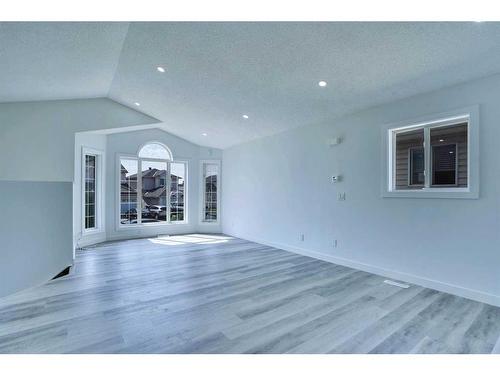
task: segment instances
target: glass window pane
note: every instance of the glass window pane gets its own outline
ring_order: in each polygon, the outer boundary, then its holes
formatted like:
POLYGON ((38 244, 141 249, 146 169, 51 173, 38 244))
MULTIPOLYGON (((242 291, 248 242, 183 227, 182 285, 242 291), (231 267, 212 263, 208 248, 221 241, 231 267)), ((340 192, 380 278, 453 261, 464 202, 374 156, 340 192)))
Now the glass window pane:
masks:
POLYGON ((96 155, 85 155, 85 159, 84 194, 84 214, 85 218, 84 221, 85 229, 92 229, 96 227, 95 217, 96 211, 96 155))
POLYGON ((432 178, 431 183, 432 187, 468 187, 468 148, 467 144, 468 134, 467 123, 433 128, 430 129, 432 178))
POLYGON ((408 131, 395 134, 396 139, 394 172, 395 178, 395 189, 399 190, 410 189, 420 189, 424 187, 425 178, 424 175, 424 153, 423 149, 424 137, 424 129, 418 129, 416 130, 408 131))
POLYGON ((166 186, 160 182, 166 179, 167 169, 167 163, 159 161, 142 161, 141 181, 142 185, 141 217, 142 223, 160 222, 164 222, 167 220, 166 209, 166 186))
POLYGON ((138 161, 131 159, 121 159, 120 184, 120 223, 125 225, 130 224, 137 224, 137 183, 138 161))
POLYGON ((456 144, 450 145, 437 145, 432 147, 432 185, 456 185, 457 170, 456 159, 456 144))
POLYGON ((204 221, 216 221, 218 216, 217 207, 217 182, 219 171, 219 164, 210 164, 208 163, 204 165, 204 187, 205 191, 204 214, 204 221))
POLYGON ((186 167, 184 163, 171 163, 171 170, 170 203, 170 221, 184 221, 185 194, 185 185, 186 167))
POLYGON ((143 146, 139 152, 138 156, 142 158, 149 158, 158 159, 169 160, 171 159, 171 155, 168 149, 164 146, 158 143, 149 143, 144 146, 143 146))
POLYGON ((421 186, 425 184, 425 159, 424 150, 423 146, 418 148, 414 148, 410 149, 410 185, 417 186, 421 186))

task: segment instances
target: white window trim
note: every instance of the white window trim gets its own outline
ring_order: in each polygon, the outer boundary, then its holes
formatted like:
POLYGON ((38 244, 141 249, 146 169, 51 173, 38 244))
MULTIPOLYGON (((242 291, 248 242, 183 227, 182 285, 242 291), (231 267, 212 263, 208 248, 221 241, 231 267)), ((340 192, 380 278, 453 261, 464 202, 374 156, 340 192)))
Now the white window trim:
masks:
POLYGON ((83 146, 81 154, 81 230, 82 236, 91 235, 104 232, 104 222, 105 218, 104 209, 104 156, 104 151, 83 146), (96 197, 95 218, 96 228, 85 228, 85 157, 88 155, 96 157, 96 197))
MULTIPOLYGON (((139 146, 136 156, 138 158, 142 158, 138 156, 140 152, 146 145, 153 144, 159 145, 166 149, 167 152, 169 157, 168 161, 173 161, 173 156, 172 152, 168 146, 161 142, 157 141, 148 141, 143 143, 139 146)), ((166 159, 153 159, 156 160, 168 160, 166 159)), ((148 158, 144 158, 142 159, 146 159, 148 158)))
MULTIPOLYGON (((382 193, 382 197, 390 198, 394 197, 407 198, 440 198, 463 199, 479 199, 479 105, 476 105, 447 112, 429 115, 414 119, 385 125, 382 129, 382 182, 381 187, 382 193), (425 187, 422 189, 395 190, 393 186, 394 177, 393 173, 395 140, 394 133, 403 129, 408 130, 414 128, 429 128, 437 126, 443 126, 455 124, 462 119, 466 119, 468 123, 468 188, 463 188, 453 187, 447 188, 425 187)), ((430 171, 431 153, 430 147, 425 148, 426 171, 430 171)), ((430 145, 430 132, 425 130, 425 143, 430 145)))
MULTIPOLYGON (((116 197, 115 200, 116 230, 119 231, 141 228, 157 227, 161 227, 179 225, 185 225, 189 224, 189 216, 188 218, 189 204, 188 186, 189 180, 189 159, 173 159, 169 160, 165 159, 161 159, 139 158, 137 154, 116 153, 115 182, 116 183, 115 190, 116 197), (154 223, 121 224, 121 214, 120 210, 121 206, 120 196, 121 182, 121 164, 120 160, 123 159, 136 160, 138 164, 138 178, 141 165, 141 161, 158 161, 167 163, 167 182, 170 187, 170 163, 181 163, 185 164, 185 182, 184 205, 184 220, 171 222, 170 219, 170 195, 168 191, 166 200, 167 208, 167 216, 168 220, 164 222, 154 223)), ((142 180, 138 179, 137 185, 142 191, 142 180)), ((139 150, 145 145, 149 143, 156 143, 163 145, 161 142, 147 142, 140 147, 139 150)), ((167 150, 171 151, 167 146, 167 150)), ((143 210, 141 206, 139 210, 143 210)))
POLYGON ((219 225, 221 221, 221 178, 222 172, 220 159, 207 159, 203 160, 200 160, 199 169, 199 223, 202 225, 219 225), (204 211, 205 201, 204 202, 205 195, 204 172, 204 164, 217 164, 219 173, 217 180, 217 220, 205 220, 205 215, 204 211))

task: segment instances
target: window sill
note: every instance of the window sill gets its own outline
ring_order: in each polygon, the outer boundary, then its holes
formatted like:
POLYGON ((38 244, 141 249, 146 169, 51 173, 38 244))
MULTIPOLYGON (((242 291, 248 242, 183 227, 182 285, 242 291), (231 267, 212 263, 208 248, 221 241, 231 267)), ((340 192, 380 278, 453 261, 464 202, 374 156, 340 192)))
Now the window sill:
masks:
POLYGON ((479 197, 478 192, 470 191, 469 189, 459 188, 426 188, 428 189, 408 190, 395 190, 387 191, 383 192, 382 197, 387 198, 413 198, 436 199, 478 199, 479 197))
POLYGON ((200 225, 219 225, 219 221, 206 221, 202 220, 201 222, 200 220, 200 225))
POLYGON ((186 221, 179 221, 177 222, 156 223, 134 224, 130 224, 126 225, 120 224, 117 226, 117 230, 139 229, 140 228, 162 227, 174 226, 183 225, 187 225, 190 223, 186 221))
POLYGON ((82 232, 82 237, 95 235, 105 233, 105 230, 102 228, 98 228, 94 229, 84 229, 82 232))

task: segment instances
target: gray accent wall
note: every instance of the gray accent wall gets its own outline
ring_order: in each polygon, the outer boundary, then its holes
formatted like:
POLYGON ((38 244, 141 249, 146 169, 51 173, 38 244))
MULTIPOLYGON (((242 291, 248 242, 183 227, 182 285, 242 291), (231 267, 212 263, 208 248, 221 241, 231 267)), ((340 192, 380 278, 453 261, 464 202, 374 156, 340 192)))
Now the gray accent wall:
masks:
POLYGON ((75 172, 75 133, 80 132, 153 125, 159 121, 107 98, 7 103, 0 103, 0 181, 2 188, 0 192, 0 206, 2 210, 0 230, 0 296, 45 282, 71 263, 73 258, 73 224, 72 209, 73 199, 72 188, 75 172))
POLYGON ((0 204, 2 211, 0 218, 0 297, 4 296, 22 289, 45 283, 73 262, 72 223, 72 182, 66 182, 0 181, 0 204))

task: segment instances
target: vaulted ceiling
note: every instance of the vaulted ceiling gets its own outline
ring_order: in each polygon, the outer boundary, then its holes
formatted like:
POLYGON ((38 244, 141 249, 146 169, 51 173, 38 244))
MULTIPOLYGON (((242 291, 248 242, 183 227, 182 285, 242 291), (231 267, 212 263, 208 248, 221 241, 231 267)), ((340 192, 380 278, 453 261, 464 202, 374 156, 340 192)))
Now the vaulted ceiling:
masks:
POLYGON ((295 127, 324 121, 359 109, 500 72, 500 23, 214 23, 0 23, 0 102, 82 98, 105 96, 159 119, 164 130, 201 145, 223 148, 295 127), (319 80, 327 81, 327 87, 318 87, 319 80), (158 65, 166 70, 162 73, 157 70, 158 65))

